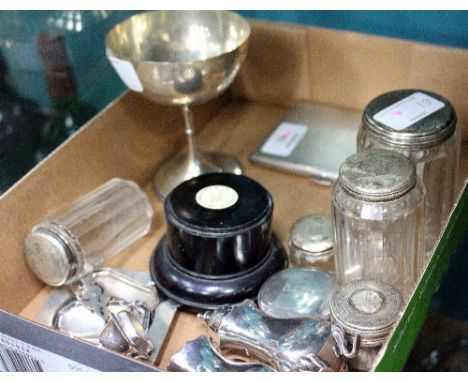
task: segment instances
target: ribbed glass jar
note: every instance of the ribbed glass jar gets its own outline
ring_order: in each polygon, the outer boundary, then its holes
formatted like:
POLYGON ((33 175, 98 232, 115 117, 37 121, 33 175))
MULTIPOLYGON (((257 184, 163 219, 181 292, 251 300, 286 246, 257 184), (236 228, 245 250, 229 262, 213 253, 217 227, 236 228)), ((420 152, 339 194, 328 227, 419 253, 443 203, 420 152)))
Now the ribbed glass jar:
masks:
POLYGON ((153 209, 146 195, 135 182, 121 179, 115 178, 85 195, 70 205, 45 219, 34 227, 26 240, 25 247, 26 260, 30 268, 38 278, 50 285, 56 286, 70 283, 101 266, 105 260, 115 255, 149 232, 153 215, 153 209))
POLYGON ((424 184, 426 189, 425 233, 425 251, 429 256, 432 252, 453 205, 456 195, 456 186, 459 162, 460 142, 459 132, 456 126, 456 113, 449 101, 437 94, 426 91, 409 89, 389 92, 381 95, 372 100, 364 110, 361 127, 358 134, 357 147, 358 152, 370 148, 382 148, 397 151, 409 158, 416 167, 417 173, 424 184))
POLYGON ((394 285, 406 297, 415 284, 423 266, 424 256, 424 188, 416 175, 415 168, 407 158, 397 152, 373 148, 351 156, 341 166, 338 179, 332 191, 332 219, 334 228, 335 248, 335 271, 338 282, 342 284, 358 279, 375 279, 394 285))

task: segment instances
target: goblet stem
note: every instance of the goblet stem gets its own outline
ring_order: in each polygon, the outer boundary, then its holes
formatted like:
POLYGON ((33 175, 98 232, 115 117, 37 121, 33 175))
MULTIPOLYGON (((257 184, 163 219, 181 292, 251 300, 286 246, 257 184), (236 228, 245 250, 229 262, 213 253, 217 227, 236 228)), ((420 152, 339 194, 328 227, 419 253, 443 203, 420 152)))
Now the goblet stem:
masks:
POLYGON ((188 158, 189 162, 195 166, 199 166, 200 162, 199 155, 197 151, 195 139, 194 135, 195 133, 195 129, 193 121, 193 114, 190 106, 186 104, 182 106, 185 124, 185 131, 187 136, 188 146, 188 158))
POLYGON ((196 147, 195 134, 192 111, 189 105, 183 105, 182 110, 184 115, 185 127, 188 143, 188 153, 184 152, 173 158, 161 166, 155 175, 154 182, 155 191, 161 199, 164 199, 174 187, 185 181, 200 175, 215 172, 228 172, 238 174, 242 174, 242 169, 239 163, 234 159, 225 155, 211 152, 199 153, 196 147))
POLYGON ((189 105, 183 105, 182 108, 184 116, 185 124, 185 131, 187 136, 188 144, 187 162, 188 168, 188 173, 190 178, 196 176, 207 173, 214 172, 222 172, 223 168, 216 164, 211 161, 209 157, 205 156, 198 152, 196 145, 195 136, 195 129, 193 121, 193 115, 192 110, 189 105))

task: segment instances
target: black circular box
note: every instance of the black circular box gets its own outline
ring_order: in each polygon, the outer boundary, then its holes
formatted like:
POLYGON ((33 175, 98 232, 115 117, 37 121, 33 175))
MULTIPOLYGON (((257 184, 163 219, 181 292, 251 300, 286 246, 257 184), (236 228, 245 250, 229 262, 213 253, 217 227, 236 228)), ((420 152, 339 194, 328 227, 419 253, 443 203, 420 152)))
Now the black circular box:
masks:
POLYGON ((153 279, 158 289, 169 297, 185 305, 201 308, 213 308, 221 304, 238 302, 245 298, 254 298, 263 282, 272 274, 287 266, 287 257, 278 240, 273 237, 271 229, 271 222, 273 210, 273 201, 268 191, 257 182, 245 176, 223 173, 214 173, 196 177, 177 186, 165 199, 165 210, 167 225, 167 234, 159 243, 153 255, 150 268, 153 279))

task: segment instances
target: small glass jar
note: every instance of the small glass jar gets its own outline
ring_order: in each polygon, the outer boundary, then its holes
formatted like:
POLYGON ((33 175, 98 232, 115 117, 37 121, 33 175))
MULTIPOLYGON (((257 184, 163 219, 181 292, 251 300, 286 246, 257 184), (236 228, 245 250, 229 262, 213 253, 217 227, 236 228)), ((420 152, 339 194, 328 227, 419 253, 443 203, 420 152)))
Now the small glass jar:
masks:
POLYGON ((391 330, 403 305, 402 297, 396 289, 388 284, 373 280, 356 280, 341 287, 332 298, 331 307, 332 335, 335 341, 336 353, 344 357, 352 370, 367 371, 372 368, 376 356, 391 330))
POLYGON ((457 176, 459 163, 460 141, 459 133, 456 127, 457 117, 454 109, 448 100, 441 96, 431 92, 419 90, 399 90, 382 94, 371 101, 364 110, 361 127, 358 134, 357 147, 358 152, 370 148, 382 148, 398 151, 411 160, 416 167, 417 173, 424 184, 426 189, 425 238, 425 254, 431 254, 453 205, 456 195, 457 176))
POLYGON ((333 243, 333 232, 331 218, 328 216, 315 214, 303 217, 293 224, 289 236, 289 240, 290 260, 293 266, 305 268, 317 268, 334 274, 333 243))
POLYGON ((25 247, 26 260, 30 268, 38 278, 50 285, 57 286, 70 283, 101 266, 105 260, 115 255, 150 231, 153 212, 152 207, 145 193, 132 181, 114 178, 98 188, 85 195, 66 208, 52 215, 34 227, 26 240, 25 247))
POLYGON ((415 168, 407 158, 394 151, 379 149, 371 149, 352 155, 340 167, 339 176, 332 193, 332 217, 335 239, 335 271, 338 282, 344 284, 357 279, 376 279, 392 284, 406 297, 415 284, 423 267, 424 253, 424 188, 417 177, 415 168))

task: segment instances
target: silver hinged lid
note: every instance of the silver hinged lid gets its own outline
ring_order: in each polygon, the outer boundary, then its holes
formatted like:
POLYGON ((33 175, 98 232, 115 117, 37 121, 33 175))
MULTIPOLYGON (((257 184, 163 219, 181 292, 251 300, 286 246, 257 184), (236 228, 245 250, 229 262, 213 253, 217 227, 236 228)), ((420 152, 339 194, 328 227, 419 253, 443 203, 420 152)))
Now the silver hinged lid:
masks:
POLYGON ((325 251, 326 253, 333 249, 333 233, 331 220, 329 216, 316 214, 303 217, 295 222, 290 232, 289 239, 290 245, 296 248, 312 254, 323 255, 325 251))
POLYGON ((390 144, 409 147, 422 148, 432 146, 444 141, 452 135, 456 127, 456 114, 454 108, 448 100, 441 96, 435 93, 423 90, 408 89, 385 93, 373 99, 365 108, 362 119, 362 126, 379 140, 390 144), (384 110, 394 107, 394 111, 388 110, 392 113, 396 113, 398 118, 405 118, 404 113, 400 114, 398 107, 403 104, 406 109, 411 108, 414 110, 414 114, 409 118, 407 127, 402 129, 389 126, 392 124, 375 118, 384 110), (439 106, 433 107, 436 102, 439 106))
POLYGON ((58 233, 41 227, 33 229, 33 230, 26 240, 25 245, 25 250, 26 260, 30 268, 40 280, 48 284, 54 286, 60 286, 70 281, 77 271, 79 264, 79 260, 64 239, 58 233))
POLYGON ((363 340, 370 339, 379 340, 377 339, 385 338, 395 321, 402 307, 403 303, 402 297, 398 290, 389 284, 374 280, 355 280, 341 287, 333 296, 330 309, 332 320, 341 327, 349 335, 360 335, 363 340))
POLYGON ((356 198, 369 201, 385 201, 397 199, 411 190, 416 183, 416 170, 414 166, 406 157, 399 153, 394 151, 379 149, 369 149, 352 155, 344 162, 340 168, 338 181, 346 191, 356 198))

